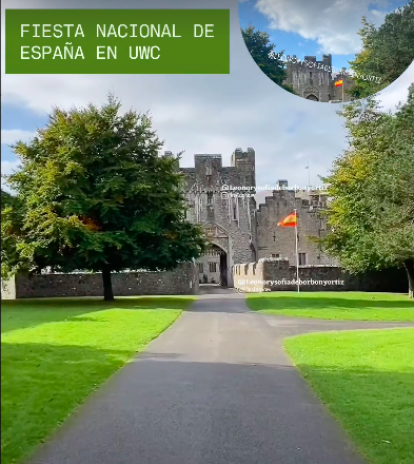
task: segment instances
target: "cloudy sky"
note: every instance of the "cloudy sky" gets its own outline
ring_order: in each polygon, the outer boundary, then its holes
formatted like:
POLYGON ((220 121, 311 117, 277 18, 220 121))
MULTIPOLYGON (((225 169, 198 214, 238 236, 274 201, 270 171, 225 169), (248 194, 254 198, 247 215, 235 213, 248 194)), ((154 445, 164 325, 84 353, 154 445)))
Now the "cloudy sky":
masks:
MULTIPOLYGON (((337 114, 338 105, 310 101, 292 95, 279 88, 261 72, 247 51, 240 33, 237 0, 199 0, 196 5, 191 0, 133 0, 102 1, 84 0, 61 1, 57 0, 4 0, 2 7, 2 30, 4 35, 4 8, 166 8, 231 8, 231 75, 5 75, 2 61, 2 170, 5 174, 18 165, 18 161, 7 146, 19 139, 29 139, 37 129, 47 123, 47 113, 56 105, 66 108, 83 105, 89 102, 102 103, 109 91, 114 92, 128 109, 132 107, 139 111, 152 113, 154 126, 165 143, 164 149, 176 152, 185 151, 182 166, 192 166, 194 154, 223 154, 223 164, 229 165, 232 152, 236 147, 256 149, 257 186, 274 185, 278 179, 288 179, 291 185, 308 186, 308 172, 305 168, 309 161, 312 185, 320 185, 317 175, 325 175, 329 170, 332 162, 346 146, 346 134, 342 120, 337 114)), ((408 86, 414 81, 414 64, 403 75, 380 95, 385 108, 391 108, 406 98, 408 86)), ((304 22, 317 15, 308 8, 297 10, 296 15, 304 22)), ((262 4, 272 4, 271 0, 260 0, 262 4)), ((2 37, 2 60, 4 56, 4 37, 2 37)), ((336 22, 343 19, 337 15, 336 22)), ((301 0, 304 5, 310 0, 301 0)))
POLYGON ((361 27, 362 16, 377 26, 382 24, 387 14, 408 3, 408 0, 275 0, 240 0, 239 14, 241 27, 245 27, 252 23, 258 30, 269 32, 272 43, 275 43, 277 51, 285 50, 285 55, 297 55, 301 60, 307 55, 321 59, 323 54, 333 54, 333 64, 336 68, 349 67, 348 61, 353 60, 361 48, 361 39, 358 33, 361 27))

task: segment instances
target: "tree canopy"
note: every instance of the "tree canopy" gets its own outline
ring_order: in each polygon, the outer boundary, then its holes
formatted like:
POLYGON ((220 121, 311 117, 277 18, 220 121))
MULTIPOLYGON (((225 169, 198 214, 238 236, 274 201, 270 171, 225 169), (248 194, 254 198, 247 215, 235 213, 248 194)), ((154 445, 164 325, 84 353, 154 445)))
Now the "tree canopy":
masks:
POLYGON ((382 112, 378 102, 370 97, 365 110, 361 102, 356 102, 346 106, 341 113, 345 118, 349 134, 349 147, 335 162, 331 173, 324 181, 329 184, 328 194, 334 198, 327 213, 328 222, 332 229, 323 242, 327 252, 337 257, 344 267, 352 271, 359 271, 396 266, 406 266, 412 297, 414 288, 414 84, 410 87, 408 102, 399 107, 395 114, 382 112))
POLYGON ((408 4, 387 15, 382 26, 376 27, 364 17, 362 21, 363 26, 359 32, 362 40, 362 51, 356 55, 355 60, 350 62, 351 68, 358 76, 354 76, 355 86, 350 93, 357 98, 364 98, 378 92, 396 80, 410 65, 414 59, 414 0, 410 0, 408 4), (380 84, 363 78, 366 76, 375 76, 381 79, 380 84))
POLYGON ((66 111, 55 107, 49 118, 49 122, 30 143, 19 142, 13 148, 21 161, 21 169, 8 177, 8 183, 17 194, 18 208, 11 206, 1 211, 6 221, 2 231, 6 233, 4 247, 2 237, 2 253, 5 259, 4 273, 20 270, 38 271, 47 267, 61 271, 88 270, 103 273, 105 299, 112 299, 111 272, 128 269, 173 270, 178 263, 198 257, 204 249, 205 241, 200 228, 186 221, 186 203, 183 193, 183 177, 177 169, 178 156, 158 156, 163 144, 152 127, 150 116, 130 110, 121 115, 121 104, 115 97, 109 96, 108 100, 101 108, 91 104, 85 108, 66 111))
POLYGON ((286 73, 285 66, 281 58, 283 57, 284 51, 278 52, 275 51, 275 44, 270 43, 270 37, 268 33, 255 30, 254 26, 251 25, 245 29, 241 29, 242 35, 247 48, 255 62, 259 67, 271 80, 291 93, 295 93, 292 87, 284 84, 284 80, 286 79, 286 73))

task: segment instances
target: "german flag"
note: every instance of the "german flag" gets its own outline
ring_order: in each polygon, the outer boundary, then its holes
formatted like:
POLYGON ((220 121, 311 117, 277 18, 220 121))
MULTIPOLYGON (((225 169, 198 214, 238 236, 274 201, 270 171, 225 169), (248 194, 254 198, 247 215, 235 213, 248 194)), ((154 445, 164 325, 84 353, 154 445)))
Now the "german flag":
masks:
POLYGON ((297 214, 296 212, 290 214, 286 217, 280 222, 277 225, 281 227, 296 227, 298 221, 297 214))
POLYGON ((334 85, 336 87, 343 86, 343 81, 342 79, 340 80, 335 82, 334 85))

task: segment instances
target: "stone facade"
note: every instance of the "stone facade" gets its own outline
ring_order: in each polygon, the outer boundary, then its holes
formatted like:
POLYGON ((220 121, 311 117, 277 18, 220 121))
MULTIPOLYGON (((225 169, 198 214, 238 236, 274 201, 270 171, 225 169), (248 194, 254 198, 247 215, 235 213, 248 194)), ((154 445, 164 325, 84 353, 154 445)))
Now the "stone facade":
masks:
POLYGON ((211 252, 204 255, 197 260, 198 269, 199 273, 199 280, 200 284, 221 284, 220 263, 220 253, 211 252))
POLYGON ((257 216, 258 259, 267 257, 284 258, 295 264, 296 257, 295 250, 295 228, 278 227, 277 224, 296 209, 298 217, 298 251, 301 265, 337 265, 336 261, 325 254, 318 245, 313 242, 311 237, 321 238, 325 236, 328 230, 326 218, 319 213, 328 206, 328 198, 326 194, 317 191, 299 192, 281 189, 273 192, 273 197, 265 197, 265 203, 259 205, 257 216))
MULTIPOLYGON (((231 166, 223 166, 221 155, 195 155, 194 168, 179 168, 185 177, 186 185, 185 195, 188 202, 187 220, 202 226, 209 242, 215 250, 225 252, 225 259, 222 263, 222 270, 221 283, 226 286, 232 286, 232 268, 234 264, 256 260, 257 256, 256 219, 255 221, 256 205, 253 195, 256 183, 255 176, 255 151, 249 147, 246 152, 237 148, 232 156, 231 166), (238 193, 251 191, 253 196, 232 196, 236 188, 238 193)), ((205 264, 206 258, 202 257, 196 262, 205 264)))
MULTIPOLYGON (((195 155, 194 168, 179 167, 185 178, 185 193, 188 203, 187 219, 191 222, 202 225, 212 250, 206 255, 196 260, 203 272, 200 278, 200 283, 220 283, 225 286, 232 286, 232 267, 240 263, 255 262, 260 258, 272 256, 286 258, 293 262, 295 258, 295 237, 293 229, 279 228, 276 224, 294 210, 298 210, 299 221, 298 232, 300 257, 304 264, 335 264, 334 260, 326 256, 319 247, 309 237, 322 237, 327 231, 326 220, 318 213, 327 206, 327 197, 320 192, 297 192, 293 190, 287 190, 288 181, 278 181, 283 188, 273 192, 273 196, 266 197, 265 202, 257 207, 254 195, 256 191, 255 166, 255 151, 249 147, 246 152, 239 148, 234 151, 231 160, 231 166, 222 166, 222 155, 195 155), (218 263, 220 268, 219 273, 209 266, 214 262, 218 263), (225 254, 224 261, 216 256, 211 251, 225 254)), ((164 156, 172 156, 169 151, 164 156)))
POLYGON ((15 279, 13 276, 12 278, 5 280, 1 279, 1 300, 15 300, 16 298, 16 290, 15 279))
POLYGON ((317 61, 315 56, 305 56, 304 61, 300 60, 295 55, 286 62, 286 70, 287 76, 284 82, 285 84, 293 86, 294 91, 300 96, 307 99, 324 102, 331 102, 350 101, 351 97, 347 92, 353 85, 353 81, 344 67, 333 78, 332 69, 332 55, 323 55, 322 61, 317 61), (334 82, 343 79, 343 85, 335 87, 334 82))
MULTIPOLYGON (((354 291, 408 293, 408 284, 405 269, 388 269, 381 271, 373 271, 357 274, 351 274, 336 266, 299 266, 300 291, 354 291)), ((288 260, 263 258, 256 263, 248 263, 234 266, 234 287, 248 293, 271 291, 293 291, 297 289, 296 266, 290 264, 288 260)))
MULTIPOLYGON (((197 294, 199 289, 199 282, 198 269, 192 262, 180 264, 175 271, 161 272, 136 272, 112 273, 113 292, 115 296, 151 295, 188 294, 197 294)), ((100 273, 92 274, 44 274, 28 276, 20 275, 14 278, 15 298, 64 297, 103 296, 102 277, 100 273)))

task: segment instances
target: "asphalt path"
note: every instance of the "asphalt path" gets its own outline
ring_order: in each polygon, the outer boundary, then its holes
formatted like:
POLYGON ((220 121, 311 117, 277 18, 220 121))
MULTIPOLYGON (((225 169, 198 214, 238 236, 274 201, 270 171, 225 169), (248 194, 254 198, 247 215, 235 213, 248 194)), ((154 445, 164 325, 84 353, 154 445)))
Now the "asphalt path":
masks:
POLYGON ((51 439, 37 451, 29 464, 364 464, 349 439, 315 396, 283 350, 282 344, 285 337, 302 333, 319 331, 401 327, 408 324, 397 323, 338 322, 268 316, 248 311, 243 293, 225 292, 219 294, 204 294, 166 331, 132 362, 115 374, 79 408, 51 439))

